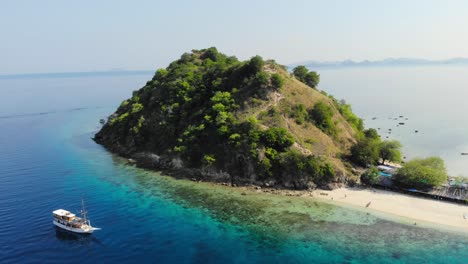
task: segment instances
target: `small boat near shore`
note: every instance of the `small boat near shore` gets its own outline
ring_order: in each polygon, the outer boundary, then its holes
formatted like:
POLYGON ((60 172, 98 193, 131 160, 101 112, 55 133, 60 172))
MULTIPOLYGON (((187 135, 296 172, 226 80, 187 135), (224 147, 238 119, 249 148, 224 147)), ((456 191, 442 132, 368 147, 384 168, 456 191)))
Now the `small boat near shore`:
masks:
POLYGON ((52 212, 53 214, 53 224, 58 227, 75 233, 90 234, 97 230, 101 229, 92 226, 90 220, 87 219, 87 213, 84 206, 84 202, 82 199, 82 205, 81 216, 83 217, 78 217, 74 214, 69 211, 62 209, 58 209, 52 212))

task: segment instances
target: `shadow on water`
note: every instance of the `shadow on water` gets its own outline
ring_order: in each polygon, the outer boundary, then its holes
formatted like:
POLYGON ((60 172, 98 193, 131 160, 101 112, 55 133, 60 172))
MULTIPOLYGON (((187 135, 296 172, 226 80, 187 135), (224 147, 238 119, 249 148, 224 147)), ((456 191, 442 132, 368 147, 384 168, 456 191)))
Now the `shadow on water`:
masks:
POLYGON ((89 245, 94 244, 103 245, 100 240, 91 234, 80 234, 71 232, 67 230, 64 230, 58 227, 54 226, 55 230, 56 238, 61 241, 66 241, 82 245, 89 245))

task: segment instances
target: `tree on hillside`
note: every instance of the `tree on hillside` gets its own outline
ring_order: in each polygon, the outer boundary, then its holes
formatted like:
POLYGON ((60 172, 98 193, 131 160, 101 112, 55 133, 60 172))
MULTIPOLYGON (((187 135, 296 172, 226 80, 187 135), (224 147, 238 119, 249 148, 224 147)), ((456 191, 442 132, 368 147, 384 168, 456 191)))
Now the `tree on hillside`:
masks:
POLYGON ((313 71, 310 71, 305 77, 304 83, 305 83, 309 86, 313 88, 317 88, 316 87, 319 83, 320 79, 320 75, 313 71))
POLYGON ((313 88, 316 88, 320 80, 320 75, 313 71, 308 72, 310 71, 305 67, 306 66, 300 65, 293 69, 293 75, 300 81, 313 88))
POLYGON ((384 141, 380 144, 379 148, 380 148, 379 152, 379 156, 382 161, 382 165, 383 163, 384 165, 385 161, 390 161, 399 162, 401 159, 401 148, 402 146, 400 142, 395 140, 391 140, 393 141, 384 141))
POLYGON ((273 87, 274 88, 277 90, 281 88, 282 87, 284 83, 284 79, 278 73, 274 73, 273 75, 272 73, 270 80, 273 87))
POLYGON ((373 165, 377 164, 379 158, 381 142, 380 138, 376 130, 371 128, 371 129, 364 130, 364 137, 359 139, 356 144, 351 147, 351 157, 350 157, 353 162, 357 164, 365 167, 369 165, 373 165))
POLYGON ((333 115, 333 111, 331 107, 323 101, 320 101, 315 104, 313 108, 308 111, 309 112, 309 116, 316 126, 324 132, 330 135, 334 135, 338 132, 337 131, 336 127, 332 119, 333 115))
POLYGON ((418 188, 424 189, 433 187, 438 186, 447 181, 448 178, 444 162, 441 158, 437 157, 430 157, 423 159, 415 159, 408 162, 401 168, 398 171, 396 175, 394 175, 394 180, 397 184, 405 187, 418 188))
POLYGON ((380 138, 377 131, 375 129, 371 128, 364 130, 364 134, 366 137, 366 138, 370 139, 374 139, 376 140, 380 138))
POLYGON ((273 127, 261 132, 261 139, 267 147, 271 147, 278 150, 283 151, 294 143, 294 139, 293 137, 286 129, 282 128, 273 127))
POLYGON ((365 166, 376 164, 379 158, 379 141, 366 138, 358 140, 356 144, 351 147, 351 160, 355 163, 362 166, 367 167, 365 166))
POLYGON ((258 55, 253 57, 248 61, 247 66, 249 70, 250 74, 255 74, 261 71, 264 65, 264 61, 262 57, 258 55))
POLYGON ((296 78, 302 82, 304 82, 309 71, 308 70, 305 66, 301 65, 299 65, 293 69, 293 73, 296 78))

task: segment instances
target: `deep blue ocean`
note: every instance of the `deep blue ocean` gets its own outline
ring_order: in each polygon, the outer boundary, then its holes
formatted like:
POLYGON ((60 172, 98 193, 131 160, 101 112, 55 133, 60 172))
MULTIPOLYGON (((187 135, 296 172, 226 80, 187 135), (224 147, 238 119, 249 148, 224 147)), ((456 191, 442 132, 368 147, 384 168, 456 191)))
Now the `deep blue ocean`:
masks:
POLYGON ((246 193, 227 187, 174 179, 135 168, 93 142, 91 138, 100 127, 99 119, 109 116, 121 102, 131 95, 131 91, 140 88, 151 76, 138 75, 132 76, 0 80, 0 263, 251 263, 468 263, 468 236, 455 231, 443 231, 393 222, 367 213, 318 202, 311 198, 287 197, 266 194, 246 193), (87 236, 76 235, 56 229, 52 224, 52 211, 61 208, 79 212, 82 197, 84 197, 92 224, 103 229, 87 236))

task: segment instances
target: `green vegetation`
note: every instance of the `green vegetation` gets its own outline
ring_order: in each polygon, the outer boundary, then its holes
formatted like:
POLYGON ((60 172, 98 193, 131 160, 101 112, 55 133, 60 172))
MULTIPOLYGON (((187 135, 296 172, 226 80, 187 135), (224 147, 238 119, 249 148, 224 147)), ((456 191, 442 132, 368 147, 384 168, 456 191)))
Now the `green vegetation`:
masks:
POLYGON ((319 183, 327 183, 333 180, 336 174, 331 164, 320 159, 310 156, 305 156, 297 151, 292 150, 281 154, 275 162, 276 162, 279 169, 283 174, 284 178, 288 175, 296 175, 308 178, 313 181, 319 183))
POLYGON ((129 113, 124 113, 115 118, 112 118, 110 121, 111 126, 112 124, 121 122, 126 119, 129 115, 129 113))
POLYGON ((375 167, 373 166, 367 170, 362 174, 360 178, 362 183, 369 185, 373 185, 378 183, 380 175, 380 173, 378 169, 375 167))
POLYGON ((437 157, 430 157, 423 159, 415 159, 408 162, 401 168, 398 171, 396 175, 394 175, 394 181, 398 184, 406 187, 422 189, 432 188, 433 187, 438 186, 447 181, 448 178, 444 162, 441 158, 437 157))
POLYGON ((131 112, 132 114, 140 112, 143 108, 143 105, 139 103, 135 103, 133 104, 132 105, 132 110, 131 112))
POLYGON ((141 116, 138 120, 137 124, 136 125, 132 127, 133 132, 136 134, 138 134, 141 127, 142 127, 145 120, 144 116, 141 116))
POLYGON ((274 149, 278 151, 283 151, 294 143, 294 139, 292 136, 286 129, 282 128, 270 128, 260 133, 260 138, 266 147, 269 147, 274 149))
POLYGON ((293 69, 293 73, 296 78, 307 85, 313 88, 316 88, 320 81, 320 75, 313 71, 309 71, 305 66, 301 65, 299 65, 293 69))
POLYGON ((309 117, 308 113, 304 105, 302 104, 298 104, 293 106, 290 113, 290 117, 296 118, 295 119, 296 123, 301 125, 304 124, 309 117))
POLYGON ((401 143, 395 140, 391 140, 393 141, 382 141, 379 147, 380 148, 379 152, 379 156, 383 164, 387 161, 400 162, 401 160, 401 147, 402 147, 401 143))
MULTIPOLYGON (((219 53, 215 47, 184 54, 165 69, 158 69, 151 80, 142 88, 133 92, 132 97, 124 101, 95 137, 97 142, 103 144, 111 150, 128 157, 138 153, 155 153, 164 161, 162 165, 150 163, 166 170, 175 161, 186 169, 192 169, 197 176, 205 171, 216 172, 223 171, 222 175, 229 175, 231 182, 239 181, 245 183, 271 182, 288 187, 309 188, 311 182, 324 185, 336 180, 346 181, 346 177, 353 173, 351 162, 366 167, 389 161, 401 161, 401 144, 396 141, 382 141, 375 129, 364 130, 363 121, 352 112, 351 106, 344 101, 339 101, 325 92, 307 88, 298 81, 314 88, 319 84, 319 75, 300 65, 293 69, 294 78, 280 65, 271 60, 265 61, 258 55, 246 61, 240 61, 236 58, 219 53)), ((439 158, 415 159, 405 164, 394 177, 397 184, 408 187, 427 188, 439 185, 447 180, 444 162, 439 158)), ((361 176, 362 183, 373 185, 377 182, 379 173, 374 166, 361 176)))
POLYGON ((380 159, 382 164, 388 161, 399 162, 401 159, 401 143, 397 141, 381 141, 380 137, 375 129, 369 129, 364 131, 364 136, 361 137, 356 144, 351 147, 351 160, 357 164, 365 167, 369 165, 373 165, 377 164, 380 159))
POLYGON ((305 66, 301 65, 299 65, 293 69, 293 74, 296 78, 302 82, 304 82, 305 78, 309 71, 305 66))
POLYGON ((362 135, 362 121, 353 114, 349 105, 336 103, 334 98, 326 96, 314 89, 310 89, 300 84, 298 80, 313 88, 319 83, 319 75, 302 67, 294 69, 295 79, 280 65, 271 60, 265 61, 258 55, 246 61, 240 61, 236 58, 219 53, 214 47, 185 53, 165 69, 158 69, 151 80, 142 88, 134 92, 130 99, 123 101, 110 120, 95 137, 96 141, 127 157, 140 152, 154 153, 169 161, 180 160, 185 168, 207 168, 211 170, 227 172, 232 178, 248 182, 269 181, 297 188, 307 188, 309 182, 326 184, 342 176, 335 174, 347 168, 339 158, 342 153, 347 153, 352 143, 356 141, 355 135, 362 135), (311 129, 314 125, 322 131, 311 129), (290 116, 296 122, 289 122, 290 116))
POLYGON ((339 101, 339 103, 334 97, 330 96, 333 101, 338 109, 339 111, 348 122, 353 125, 353 127, 357 133, 358 132, 363 131, 364 127, 363 120, 355 115, 352 111, 351 105, 346 103, 344 100, 339 101))
POLYGON ((365 167, 371 164, 376 164, 378 161, 379 150, 378 145, 379 147, 378 141, 370 138, 364 137, 366 138, 359 139, 357 143, 351 147, 351 160, 357 164, 365 167))
POLYGON ((335 136, 337 133, 337 129, 332 119, 333 115, 333 112, 331 107, 322 101, 319 101, 319 102, 315 104, 313 108, 309 111, 309 118, 313 121, 316 126, 326 133, 330 135, 335 136))
POLYGON ((279 89, 284 85, 284 79, 277 73, 275 73, 271 75, 271 83, 274 88, 278 90, 279 89))
POLYGON ((216 157, 215 159, 214 155, 207 154, 203 156, 204 163, 205 161, 207 165, 211 165, 216 161, 216 157))

